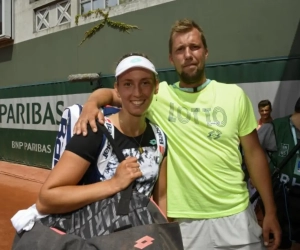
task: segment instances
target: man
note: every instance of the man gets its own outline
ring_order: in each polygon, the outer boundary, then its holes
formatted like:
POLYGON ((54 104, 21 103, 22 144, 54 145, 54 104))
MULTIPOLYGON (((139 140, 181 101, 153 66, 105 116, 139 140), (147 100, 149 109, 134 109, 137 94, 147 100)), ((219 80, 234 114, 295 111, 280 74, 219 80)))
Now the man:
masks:
MULTIPOLYGON (((261 238, 261 230, 256 221, 254 213, 249 204, 249 197, 241 167, 241 157, 238 145, 242 144, 250 174, 254 184, 260 192, 266 208, 263 230, 264 242, 271 249, 276 249, 280 240, 280 229, 276 216, 276 211, 272 194, 270 174, 266 159, 257 137, 255 116, 249 99, 237 85, 226 85, 206 78, 204 69, 208 53, 206 40, 202 29, 193 21, 185 19, 176 22, 172 29, 169 41, 169 57, 171 64, 177 69, 180 81, 172 85, 162 82, 156 99, 152 101, 148 118, 158 124, 164 130, 168 137, 168 158, 167 215, 180 223, 185 249, 241 249, 245 250, 263 249, 261 238), (269 241, 269 233, 274 233, 275 242, 269 241)), ((103 106, 107 104, 120 105, 119 99, 114 91, 109 89, 99 89, 91 95, 75 127, 77 133, 86 133, 86 125, 88 121, 91 127, 95 129, 95 117, 98 113, 99 121, 103 120, 96 105, 103 106)), ((135 99, 141 98, 139 105, 143 105, 142 97, 136 96, 135 99)))
POLYGON ((272 122, 272 120, 273 120, 271 116, 272 108, 271 102, 268 100, 263 100, 258 103, 258 109, 260 116, 260 120, 259 118, 258 122, 257 131, 263 124, 272 122))
MULTIPOLYGON (((281 174, 280 181, 284 183, 288 191, 282 195, 278 195, 276 198, 278 212, 278 216, 282 230, 282 239, 280 248, 284 249, 291 248, 293 250, 300 250, 300 217, 299 213, 300 209, 300 163, 299 150, 282 169, 281 174), (295 244, 291 244, 293 240, 295 244)), ((296 103, 294 113, 293 115, 276 119, 271 123, 263 125, 258 133, 260 141, 264 149, 270 153, 270 165, 272 170, 278 165, 297 143, 300 139, 300 97, 296 103)))

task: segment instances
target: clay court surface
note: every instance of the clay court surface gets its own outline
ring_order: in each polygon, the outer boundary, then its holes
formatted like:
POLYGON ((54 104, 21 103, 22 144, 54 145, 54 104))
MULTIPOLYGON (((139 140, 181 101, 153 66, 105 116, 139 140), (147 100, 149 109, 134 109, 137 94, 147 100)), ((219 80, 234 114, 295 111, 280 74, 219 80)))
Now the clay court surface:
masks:
MULTIPOLYGON (((19 210, 27 208, 33 204, 36 200, 39 191, 42 185, 46 179, 50 172, 49 170, 32 167, 21 165, 0 161, 0 197, 1 203, 0 208, 0 250, 11 250, 11 244, 15 235, 15 231, 9 219, 19 210)), ((261 225, 262 222, 262 214, 258 212, 258 218, 261 225)))
POLYGON ((49 170, 36 168, 0 161, 0 197, 1 203, 0 208, 0 250, 11 250, 11 244, 15 234, 15 231, 9 219, 19 210, 27 208, 33 204, 36 200, 39 190, 42 184, 46 179, 50 172, 49 170))

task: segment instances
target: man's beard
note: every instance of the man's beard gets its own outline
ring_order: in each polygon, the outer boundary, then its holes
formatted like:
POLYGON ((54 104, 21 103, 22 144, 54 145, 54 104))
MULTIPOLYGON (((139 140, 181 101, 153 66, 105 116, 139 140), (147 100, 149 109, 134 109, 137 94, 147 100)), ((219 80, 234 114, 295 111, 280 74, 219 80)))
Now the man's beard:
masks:
POLYGON ((193 74, 189 74, 183 71, 182 71, 180 75, 179 73, 180 80, 184 83, 189 84, 193 84, 198 83, 203 79, 204 73, 204 69, 197 69, 197 71, 193 74))

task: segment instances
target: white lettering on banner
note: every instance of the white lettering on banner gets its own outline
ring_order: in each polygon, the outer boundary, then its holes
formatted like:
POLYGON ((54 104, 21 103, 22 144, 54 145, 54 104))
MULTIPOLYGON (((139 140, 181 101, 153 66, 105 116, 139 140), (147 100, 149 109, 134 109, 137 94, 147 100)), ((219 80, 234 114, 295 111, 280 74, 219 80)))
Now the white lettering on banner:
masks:
POLYGON ((46 153, 50 154, 52 150, 51 151, 52 147, 53 146, 49 145, 34 143, 24 142, 12 141, 11 146, 12 144, 12 149, 20 149, 28 151, 32 151, 40 153, 46 153))
POLYGON ((12 148, 15 149, 22 149, 24 144, 22 143, 24 142, 20 142, 12 141, 12 148))
POLYGON ((27 97, 20 98, 0 99, 0 128, 19 129, 37 130, 52 131, 57 131, 63 111, 66 107, 70 106, 77 103, 82 104, 88 99, 89 93, 84 94, 77 94, 67 95, 49 96, 27 97))

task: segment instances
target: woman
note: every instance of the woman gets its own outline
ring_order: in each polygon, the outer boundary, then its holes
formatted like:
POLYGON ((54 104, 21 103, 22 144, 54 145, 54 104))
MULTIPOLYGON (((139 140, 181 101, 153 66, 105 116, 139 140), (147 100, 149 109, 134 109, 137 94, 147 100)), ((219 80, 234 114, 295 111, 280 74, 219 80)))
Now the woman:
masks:
POLYGON ((97 133, 90 133, 86 136, 74 135, 66 147, 65 151, 41 189, 36 205, 38 211, 42 214, 57 214, 73 211, 93 202, 107 198, 119 192, 135 180, 135 188, 140 192, 148 196, 153 195, 154 200, 166 215, 166 150, 159 158, 157 152, 157 146, 154 126, 145 120, 145 114, 153 99, 153 95, 157 93, 158 87, 157 73, 153 64, 143 54, 132 54, 123 56, 116 69, 116 78, 115 89, 122 102, 122 109, 117 113, 105 118, 105 123, 110 129, 116 143, 127 159, 120 163, 112 151, 107 160, 96 164, 102 142, 103 135, 99 129, 97 133), (77 185, 82 182, 86 185, 77 185))

